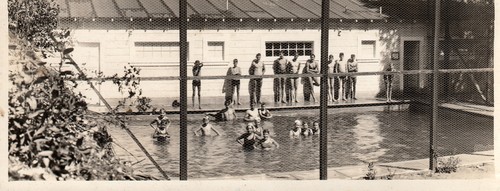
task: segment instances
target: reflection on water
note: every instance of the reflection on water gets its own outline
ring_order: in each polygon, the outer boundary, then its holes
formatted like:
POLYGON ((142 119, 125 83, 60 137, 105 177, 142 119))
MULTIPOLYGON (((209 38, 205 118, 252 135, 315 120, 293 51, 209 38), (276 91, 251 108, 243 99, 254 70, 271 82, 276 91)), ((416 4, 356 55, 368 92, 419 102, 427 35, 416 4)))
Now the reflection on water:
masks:
POLYGON ((357 124, 353 128, 355 143, 357 147, 358 152, 352 154, 359 160, 367 162, 376 161, 379 157, 384 155, 388 149, 381 148, 380 144, 384 138, 380 134, 380 124, 379 120, 376 115, 360 115, 355 117, 357 124))
MULTIPOLYGON (((253 151, 244 151, 235 139, 245 131, 245 122, 241 121, 212 124, 221 132, 221 136, 205 137, 198 137, 190 133, 201 125, 202 115, 190 115, 187 124, 189 133, 188 138, 188 174, 190 178, 225 176, 319 169, 319 137, 315 136, 292 139, 288 138, 288 131, 293 127, 294 121, 299 118, 310 123, 317 119, 319 112, 315 110, 275 111, 272 120, 262 121, 262 127, 271 131, 271 135, 280 145, 279 149, 268 151, 257 149, 253 151)), ((427 158, 428 154, 428 139, 429 115, 424 113, 374 111, 358 109, 353 110, 332 110, 328 116, 328 165, 332 167, 363 164, 367 162, 385 162, 427 158)), ((475 148, 484 148, 475 145, 493 145, 493 123, 491 119, 480 118, 443 113, 440 119, 441 123, 436 130, 436 143, 439 153, 443 155, 455 153, 462 153, 473 152, 475 148)), ((179 120, 176 116, 171 115, 172 125, 169 131, 172 137, 170 141, 165 143, 157 142, 151 138, 152 129, 148 125, 156 116, 134 116, 130 122, 131 129, 144 146, 167 173, 172 176, 179 176, 179 120)), ((140 160, 145 158, 144 154, 123 130, 117 129, 111 129, 111 133, 119 143, 140 160)), ((153 174, 159 173, 147 159, 137 165, 141 170, 153 174)), ((128 153, 120 152, 123 158, 135 161, 128 153)))

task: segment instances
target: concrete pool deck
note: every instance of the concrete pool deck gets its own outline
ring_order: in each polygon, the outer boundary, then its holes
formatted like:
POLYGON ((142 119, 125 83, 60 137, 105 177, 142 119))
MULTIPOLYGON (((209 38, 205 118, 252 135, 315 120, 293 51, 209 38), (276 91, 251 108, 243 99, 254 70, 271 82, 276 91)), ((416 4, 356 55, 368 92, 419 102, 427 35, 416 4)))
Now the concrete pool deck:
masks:
MULTIPOLYGON (((236 176, 230 176, 203 178, 191 178, 188 180, 319 180, 319 170, 312 170, 308 171, 300 171, 284 172, 236 176)), ((375 164, 375 168, 377 179, 391 174, 391 173, 396 175, 429 172, 429 159, 423 159, 395 162, 375 164)), ((367 165, 358 165, 356 166, 332 167, 328 169, 328 179, 345 179, 358 180, 363 179, 368 171, 367 165)), ((494 163, 494 153, 493 149, 488 151, 482 151, 469 154, 462 154, 452 156, 454 157, 458 157, 460 160, 459 166, 467 166, 480 165, 486 163, 494 163)), ((451 156, 444 156, 445 159, 451 156)))

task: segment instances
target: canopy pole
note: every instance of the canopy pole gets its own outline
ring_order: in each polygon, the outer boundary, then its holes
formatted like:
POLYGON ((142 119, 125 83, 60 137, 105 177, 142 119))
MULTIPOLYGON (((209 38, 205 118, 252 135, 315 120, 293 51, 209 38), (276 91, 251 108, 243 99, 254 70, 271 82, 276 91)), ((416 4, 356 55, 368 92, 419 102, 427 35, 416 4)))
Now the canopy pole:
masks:
POLYGON ((320 180, 327 180, 328 161, 327 154, 328 154, 327 145, 328 139, 327 141, 328 118, 327 114, 328 110, 328 62, 329 25, 329 10, 330 6, 329 4, 330 0, 322 0, 321 29, 321 68, 320 66, 322 77, 321 75, 320 94, 320 180))
POLYGON ((188 160, 187 147, 187 50, 187 0, 179 0, 179 32, 180 54, 180 89, 180 128, 179 126, 180 134, 180 180, 187 180, 187 164, 188 160))
POLYGON ((432 122, 430 126, 429 135, 430 138, 429 143, 429 170, 434 172, 436 165, 436 155, 434 143, 435 141, 435 133, 434 131, 437 126, 438 120, 438 94, 439 96, 438 87, 438 82, 439 78, 438 74, 439 70, 439 44, 440 22, 440 10, 441 12, 440 3, 441 0, 435 0, 435 11, 434 34, 433 67, 433 86, 432 109, 432 122))

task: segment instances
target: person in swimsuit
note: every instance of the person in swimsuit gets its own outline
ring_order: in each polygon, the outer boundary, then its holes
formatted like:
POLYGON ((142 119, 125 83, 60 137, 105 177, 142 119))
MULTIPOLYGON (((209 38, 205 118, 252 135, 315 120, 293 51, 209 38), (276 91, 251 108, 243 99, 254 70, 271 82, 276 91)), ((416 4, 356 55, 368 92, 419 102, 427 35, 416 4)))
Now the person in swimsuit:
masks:
POLYGON ((270 138, 270 133, 267 129, 263 131, 263 139, 262 139, 258 142, 256 146, 259 146, 260 144, 260 148, 264 150, 270 150, 274 148, 272 147, 279 148, 279 145, 274 139, 270 138))
MULTIPOLYGON (((336 102, 336 98, 337 99, 334 94, 335 92, 334 86, 335 84, 335 78, 339 78, 336 76, 329 76, 328 79, 328 90, 329 100, 333 101, 331 102, 336 102)), ((333 55, 329 55, 328 62, 328 74, 333 74, 335 71, 335 66, 334 57, 333 55)), ((337 91, 337 95, 338 97, 338 93, 337 91)))
MULTIPOLYGON (((250 103, 260 103, 262 84, 262 77, 258 77, 260 78, 254 78, 250 79, 249 84, 250 103)), ((261 59, 261 55, 259 52, 256 56, 256 59, 253 60, 250 67, 249 68, 249 75, 257 76, 261 76, 265 74, 265 65, 263 61, 261 59)))
MULTIPOLYGON (((287 78, 288 83, 287 90, 287 98, 288 102, 296 101, 294 102, 297 103, 298 103, 297 97, 298 81, 298 77, 289 77, 291 78, 287 78)), ((292 60, 288 62, 286 71, 287 71, 288 74, 297 74, 299 73, 301 64, 298 61, 298 54, 295 54, 293 59, 292 60)))
POLYGON ((167 131, 171 123, 171 121, 166 116, 166 112, 164 109, 160 109, 160 116, 158 117, 150 123, 150 126, 155 130, 153 134, 153 136, 167 135, 168 137, 168 131, 167 131), (152 125, 155 124, 156 126, 156 127, 152 125))
MULTIPOLYGON (((239 95, 240 87, 240 80, 238 79, 231 79, 231 86, 232 90, 231 101, 235 92, 236 94, 236 100, 233 102, 236 104, 241 105, 240 100, 240 93, 239 95)), ((241 70, 239 66, 238 68, 238 61, 239 60, 235 59, 233 61, 233 67, 230 67, 228 70, 228 75, 235 76, 240 76, 241 74, 241 70)))
POLYGON ((236 113, 234 109, 232 107, 231 101, 229 100, 228 99, 225 103, 225 108, 215 113, 205 113, 206 116, 214 117, 215 121, 228 121, 236 119, 236 113))
POLYGON ((201 131, 201 135, 204 136, 210 136, 212 131, 216 133, 217 136, 221 134, 214 128, 212 124, 209 123, 210 121, 208 116, 207 116, 203 118, 203 123, 198 129, 193 131, 196 136, 200 136, 196 133, 199 131, 201 131))
POLYGON ((293 129, 290 130, 289 135, 292 138, 296 137, 300 137, 301 133, 302 122, 299 120, 295 120, 295 124, 293 129))
MULTIPOLYGON (((392 88, 393 74, 387 74, 383 76, 385 84, 386 90, 386 100, 387 102, 391 102, 392 100, 392 88)), ((384 71, 391 72, 396 71, 393 68, 392 63, 387 63, 389 64, 386 64, 384 71)))
POLYGON ((305 136, 313 135, 312 134, 312 130, 308 127, 308 123, 306 122, 303 123, 303 128, 301 130, 301 134, 305 136))
POLYGON ((313 124, 313 129, 312 127, 311 131, 313 135, 318 135, 320 134, 319 123, 318 121, 314 121, 313 124))
MULTIPOLYGON (((303 89, 304 97, 304 101, 308 102, 312 96, 312 101, 316 103, 316 99, 314 93, 314 86, 319 86, 318 80, 317 77, 302 77, 303 89)), ((319 74, 318 64, 315 60, 315 55, 311 54, 309 59, 306 63, 304 68, 303 69, 303 74, 319 74)))
MULTIPOLYGON (((347 69, 349 73, 358 72, 358 64, 356 58, 355 59, 355 54, 351 54, 351 58, 348 61, 347 65, 347 69)), ((349 76, 350 80, 349 79, 350 84, 350 88, 348 92, 350 92, 350 93, 349 97, 353 99, 353 100, 357 100, 356 95, 356 87, 357 77, 355 76, 349 76)))
POLYGON ((247 132, 243 134, 236 139, 237 142, 242 145, 245 150, 252 150, 255 148, 255 144, 261 139, 261 137, 255 133, 255 128, 253 124, 254 123, 248 123, 246 128, 247 132))
POLYGON ((257 111, 259 111, 259 115, 261 119, 269 119, 273 116, 272 115, 269 111, 269 110, 266 109, 266 105, 263 103, 261 105, 261 109, 257 111))
MULTIPOLYGON (((273 85, 274 95, 274 100, 277 104, 279 102, 283 103, 286 103, 285 98, 285 86, 286 78, 275 78, 274 81, 273 85)), ((273 64, 273 68, 274 74, 285 74, 288 61, 284 56, 284 51, 280 51, 279 56, 279 58, 275 60, 273 64)))
MULTIPOLYGON (((201 92, 200 94, 201 86, 201 80, 197 79, 193 79, 195 80, 192 80, 192 88, 193 92, 192 97, 193 107, 195 107, 195 102, 196 88, 198 92, 198 94, 199 109, 201 109, 201 97, 200 99, 201 92)), ((196 60, 193 67, 192 72, 193 72, 193 76, 200 76, 201 72, 201 68, 203 67, 203 63, 202 63, 198 60, 196 60)))
POLYGON ((250 109, 246 111, 246 114, 244 118, 245 121, 252 122, 256 120, 258 118, 260 121, 259 110, 254 107, 254 103, 251 103, 250 105, 250 109))
MULTIPOLYGON (((338 65, 338 73, 346 73, 347 71, 347 62, 344 58, 344 53, 342 52, 340 53, 339 54, 339 60, 335 60, 338 65)), ((343 101, 346 101, 347 92, 346 91, 347 76, 339 76, 342 92, 341 96, 343 101)))
POLYGON ((264 135, 263 134, 263 127, 262 127, 260 118, 258 118, 254 121, 255 133, 258 134, 260 136, 264 135))

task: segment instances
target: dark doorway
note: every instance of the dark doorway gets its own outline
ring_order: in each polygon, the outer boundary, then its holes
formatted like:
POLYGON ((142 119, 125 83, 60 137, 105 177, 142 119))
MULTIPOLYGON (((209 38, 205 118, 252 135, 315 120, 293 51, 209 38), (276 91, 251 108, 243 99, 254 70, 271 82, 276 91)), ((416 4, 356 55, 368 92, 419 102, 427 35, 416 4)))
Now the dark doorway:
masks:
MULTIPOLYGON (((417 70, 419 69, 419 65, 420 43, 419 41, 404 41, 404 56, 403 60, 404 70, 417 70)), ((414 74, 412 75, 405 75, 404 78, 404 84, 403 90, 405 94, 417 93, 417 92, 419 88, 419 76, 418 74, 414 74)))

